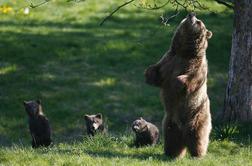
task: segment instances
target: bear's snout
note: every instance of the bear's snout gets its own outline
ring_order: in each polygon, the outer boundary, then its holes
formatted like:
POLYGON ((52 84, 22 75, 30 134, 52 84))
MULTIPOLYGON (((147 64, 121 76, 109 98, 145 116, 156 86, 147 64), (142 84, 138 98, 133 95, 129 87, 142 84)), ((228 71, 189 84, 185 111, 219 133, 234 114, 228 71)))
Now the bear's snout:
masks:
POLYGON ((91 127, 92 130, 97 130, 99 126, 97 123, 93 123, 91 127))
POLYGON ((189 13, 187 17, 190 21, 193 25, 194 24, 196 20, 196 14, 194 12, 190 12, 192 13, 189 13))
POLYGON ((191 18, 196 17, 196 13, 192 12, 188 14, 188 18, 191 18))

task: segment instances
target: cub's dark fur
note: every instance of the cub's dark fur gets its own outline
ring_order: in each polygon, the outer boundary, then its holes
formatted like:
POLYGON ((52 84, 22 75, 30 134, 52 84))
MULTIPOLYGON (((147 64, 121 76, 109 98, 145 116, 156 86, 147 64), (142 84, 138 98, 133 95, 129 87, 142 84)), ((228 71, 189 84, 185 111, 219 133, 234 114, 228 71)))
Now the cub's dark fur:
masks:
POLYGON ((90 136, 94 136, 97 132, 102 133, 104 134, 105 132, 105 128, 103 122, 102 114, 99 113, 95 115, 87 115, 87 114, 84 116, 86 123, 87 134, 90 136))
POLYGON ((148 122, 141 117, 140 118, 134 121, 132 125, 132 129, 135 133, 136 135, 135 142, 135 146, 137 147, 147 145, 154 145, 158 142, 159 136, 159 131, 157 127, 153 124, 149 122, 148 122))
POLYGON ((35 101, 24 101, 24 106, 29 118, 29 126, 30 132, 32 139, 32 147, 35 148, 42 146, 48 146, 52 143, 51 136, 51 130, 48 119, 46 117, 43 113, 42 108, 41 101, 39 100, 35 101))

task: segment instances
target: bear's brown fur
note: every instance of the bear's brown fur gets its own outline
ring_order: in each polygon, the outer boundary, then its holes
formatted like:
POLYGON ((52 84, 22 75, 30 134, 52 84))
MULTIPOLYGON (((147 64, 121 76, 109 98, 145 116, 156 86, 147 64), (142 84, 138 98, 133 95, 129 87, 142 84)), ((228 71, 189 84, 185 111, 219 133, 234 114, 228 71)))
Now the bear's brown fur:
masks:
POLYGON ((211 129, 211 120, 209 100, 207 93, 207 76, 208 68, 206 56, 206 50, 208 46, 208 41, 211 37, 212 33, 206 29, 204 23, 196 18, 195 14, 190 13, 180 24, 176 31, 172 40, 171 46, 167 53, 163 56, 159 62, 149 67, 145 72, 146 82, 154 86, 160 87, 161 91, 161 99, 163 102, 165 110, 165 115, 163 120, 164 140, 164 148, 165 154, 171 157, 183 157, 187 148, 192 156, 200 157, 206 155, 209 140, 209 136, 211 129))

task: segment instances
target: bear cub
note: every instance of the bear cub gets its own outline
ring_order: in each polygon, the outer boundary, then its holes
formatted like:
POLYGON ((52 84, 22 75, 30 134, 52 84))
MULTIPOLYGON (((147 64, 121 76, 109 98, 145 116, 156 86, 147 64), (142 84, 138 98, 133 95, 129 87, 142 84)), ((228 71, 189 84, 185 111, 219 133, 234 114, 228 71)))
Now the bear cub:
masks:
POLYGON ((35 148, 42 146, 48 147, 52 142, 51 137, 51 130, 49 122, 45 115, 43 113, 41 102, 40 100, 33 100, 31 101, 24 101, 24 106, 29 118, 28 120, 30 133, 32 138, 32 147, 35 148))
POLYGON ((93 136, 97 133, 101 133, 104 134, 105 132, 105 128, 103 122, 102 114, 100 113, 99 113, 95 115, 87 115, 87 113, 84 117, 84 118, 86 122, 86 127, 88 136, 93 136))
POLYGON ((138 147, 148 145, 154 145, 158 142, 159 136, 159 131, 157 127, 153 124, 149 122, 148 122, 141 117, 140 118, 134 121, 132 125, 132 129, 135 133, 136 136, 135 139, 134 143, 136 147, 138 147))

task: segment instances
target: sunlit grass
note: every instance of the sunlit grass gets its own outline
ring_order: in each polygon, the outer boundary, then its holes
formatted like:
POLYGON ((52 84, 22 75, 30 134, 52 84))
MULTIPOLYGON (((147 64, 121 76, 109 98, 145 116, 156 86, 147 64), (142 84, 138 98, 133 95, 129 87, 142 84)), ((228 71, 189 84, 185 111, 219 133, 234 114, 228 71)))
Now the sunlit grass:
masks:
POLYGON ((9 148, 4 147, 0 149, 0 160, 2 164, 10 165, 51 165, 52 163, 55 165, 117 165, 172 165, 178 166, 187 165, 217 165, 215 166, 224 165, 232 166, 241 165, 249 166, 252 159, 252 150, 250 146, 245 147, 230 141, 214 141, 210 144, 207 156, 199 160, 192 158, 188 155, 183 159, 179 160, 171 160, 163 154, 162 147, 160 144, 154 147, 135 148, 130 146, 132 142, 132 137, 98 136, 92 139, 84 138, 78 142, 74 142, 70 144, 60 143, 61 144, 56 144, 52 147, 47 149, 43 148, 34 150, 30 147, 19 145, 14 145, 9 148))
POLYGON ((4 65, 3 68, 0 64, 0 75, 4 75, 10 73, 15 72, 17 69, 16 65, 4 65))
POLYGON ((104 78, 106 79, 102 79, 93 83, 95 85, 101 87, 108 86, 112 86, 116 84, 116 79, 112 78, 104 78))

